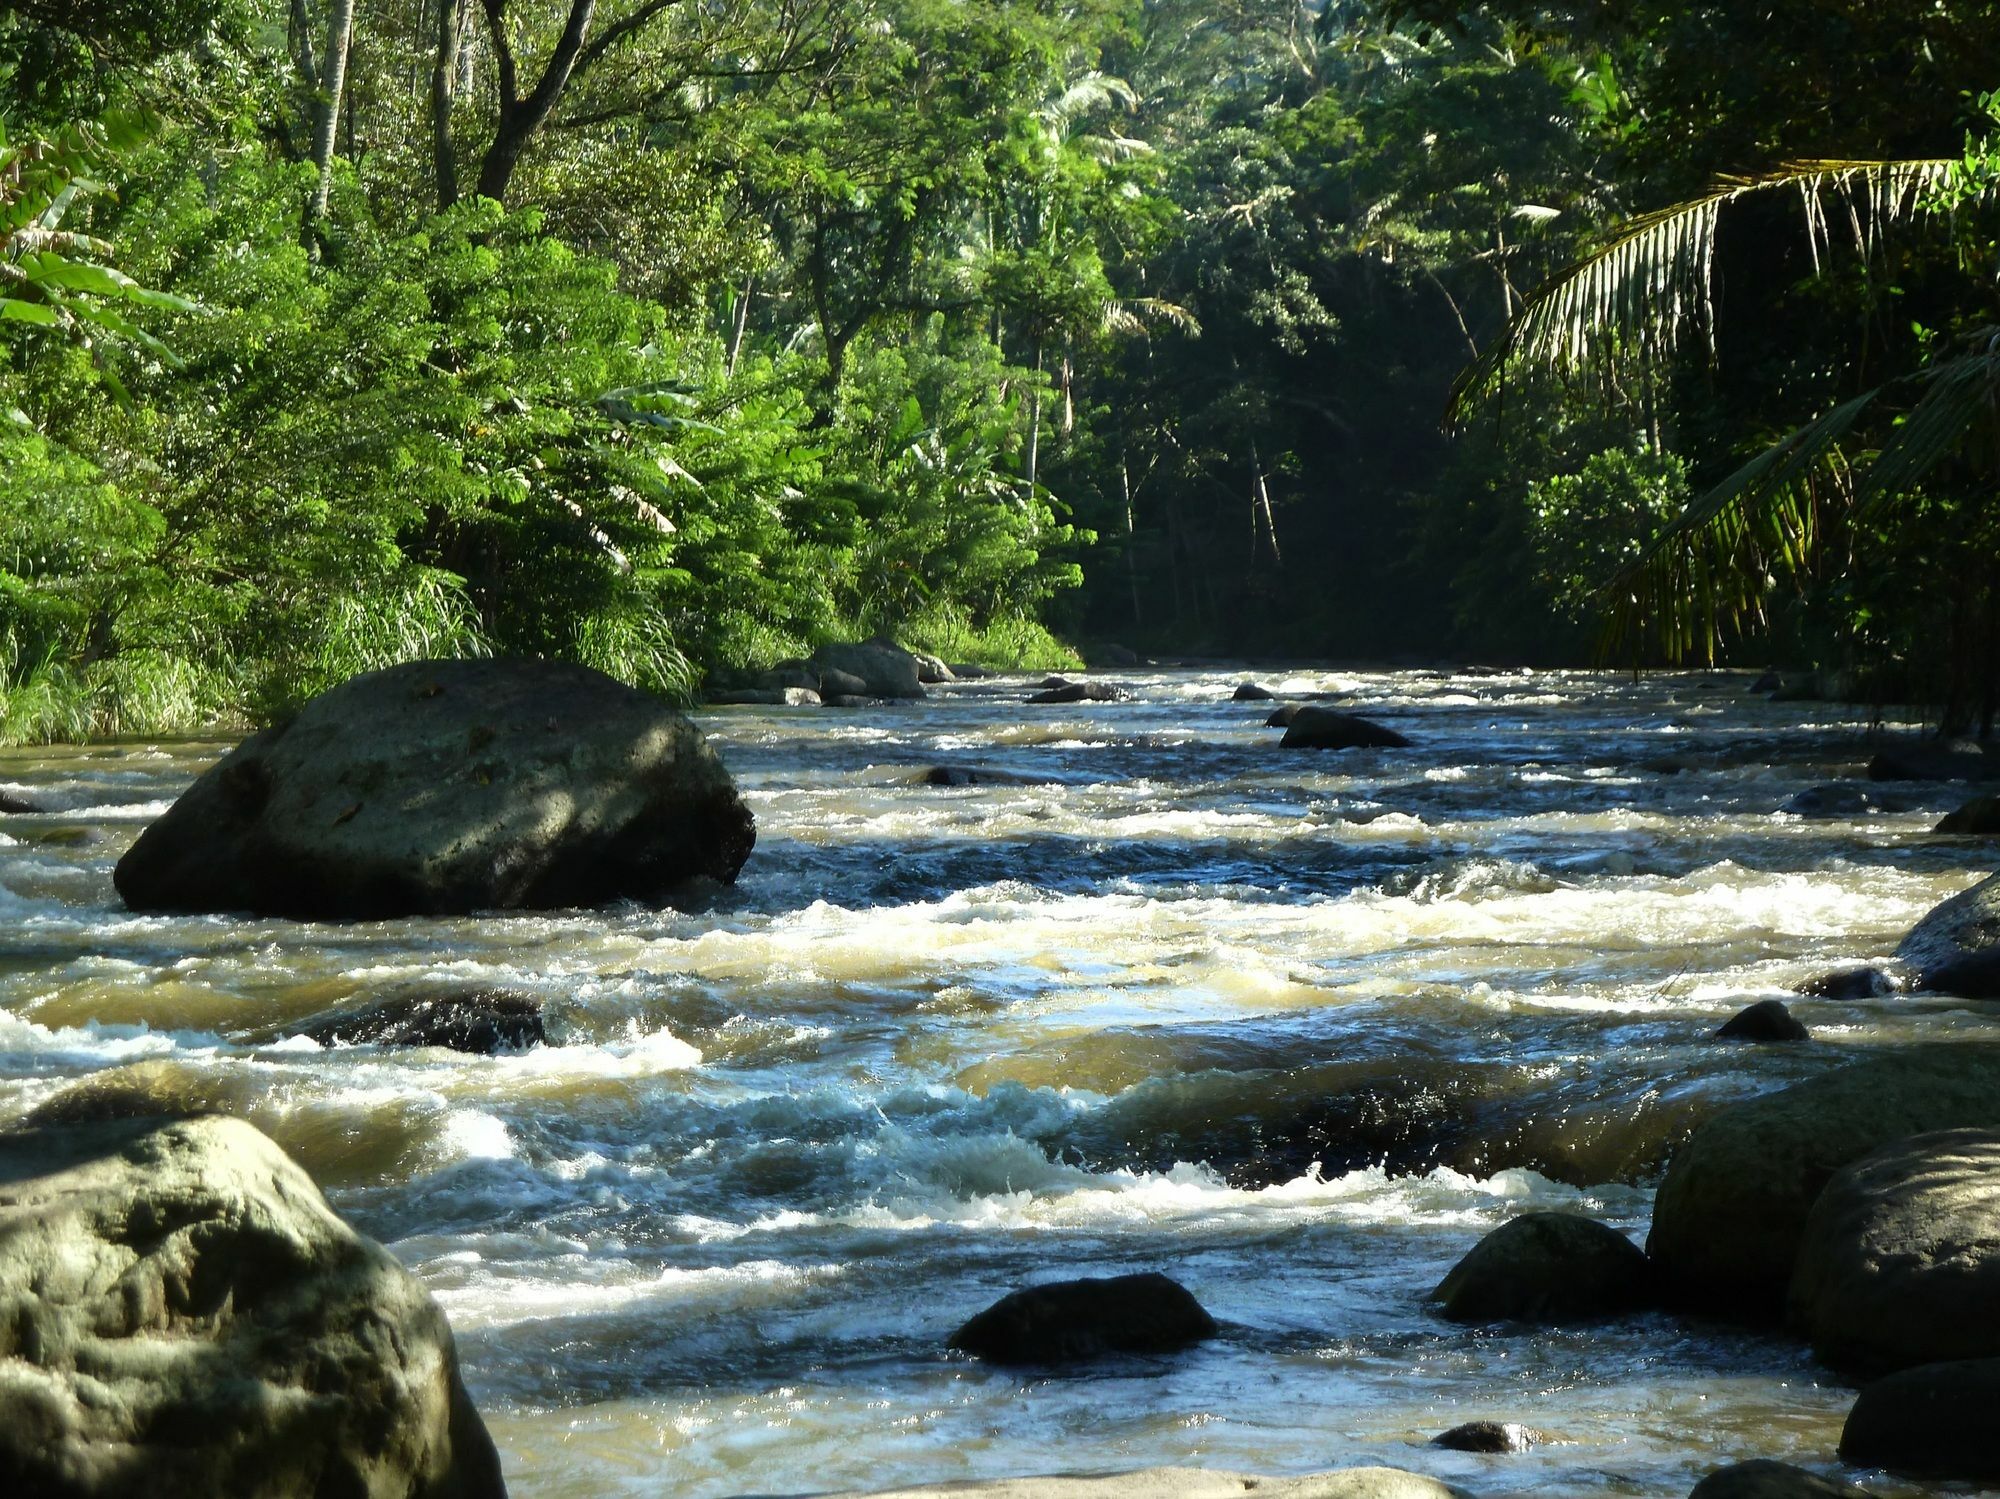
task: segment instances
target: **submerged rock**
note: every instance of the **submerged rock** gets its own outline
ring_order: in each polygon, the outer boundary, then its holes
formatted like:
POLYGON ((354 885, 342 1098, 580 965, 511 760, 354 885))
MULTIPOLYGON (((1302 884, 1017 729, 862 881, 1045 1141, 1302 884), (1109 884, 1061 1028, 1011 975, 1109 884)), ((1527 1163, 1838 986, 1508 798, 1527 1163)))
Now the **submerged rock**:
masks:
POLYGON ((499 1499, 505 1492, 495 1449, 459 1380, 455 1347, 443 1311, 393 1256, 334 1216, 310 1178, 265 1137, 240 1120, 212 1118, 32 1131, 0 1137, 0 1316, 6 1360, 0 1375, 0 1474, 11 1494, 199 1499, 220 1495, 321 1499, 331 1495, 499 1499))
POLYGON ((1295 715, 1288 726, 1281 748, 1327 749, 1408 747, 1411 741, 1401 734, 1364 718, 1317 706, 1305 706, 1295 715))
POLYGON ((1059 686, 1047 688, 1028 697, 1026 701, 1031 704, 1065 704, 1083 702, 1109 702, 1126 700, 1127 694, 1111 684, 1098 682, 1077 683, 1066 682, 1059 686))
POLYGON ((1831 971, 1802 982, 1793 991, 1804 996, 1847 1001, 1889 996, 1897 992, 1898 986, 1894 978, 1881 968, 1869 965, 1857 965, 1831 971))
POLYGON ((1479 1420, 1455 1426, 1431 1439, 1431 1445, 1449 1450, 1491 1454, 1507 1454, 1527 1451, 1535 1444, 1538 1434, 1517 1423, 1505 1423, 1488 1420, 1479 1420))
POLYGON ((1894 956, 1909 974, 1909 987, 1960 996, 1980 998, 2000 997, 2000 875, 1990 876, 1939 905, 1917 923, 1899 945, 1894 956))
MULTIPOLYGON (((1253 1492, 1260 1499, 1470 1499, 1465 1491, 1425 1476, 1390 1468, 1365 1467, 1287 1477, 1260 1477, 1221 1471, 1180 1468, 1158 1468, 1111 1474, 1038 1476, 943 1484, 877 1492, 867 1499, 1242 1499, 1253 1492)), ((829 1499, 865 1499, 857 1493, 829 1499)))
POLYGON ((1714 1038, 1758 1043, 1795 1042, 1811 1039, 1809 1029, 1794 1017, 1783 1002, 1775 999, 1767 999, 1749 1006, 1715 1031, 1714 1038))
POLYGON ((2000 1048, 1956 1043, 1861 1063, 1718 1111, 1696 1129, 1688 1143, 1673 1155, 1658 1193, 1647 1248, 1671 1294, 1691 1306, 1764 1320, 1779 1318, 1813 1202, 1838 1170, 1889 1142, 1936 1129, 2000 1125, 2000 1048))
POLYGON ((691 879, 733 880, 754 842, 754 824, 721 762, 692 723, 662 702, 585 667, 542 661, 416 662, 363 675, 313 700, 292 720, 251 737, 204 775, 130 848, 115 870, 116 886, 130 908, 147 911, 239 911, 295 917, 364 918, 595 905, 623 897, 657 904, 691 879))
POLYGON ((911 779, 912 784, 942 787, 959 787, 985 785, 1007 785, 1012 786, 1046 784, 1046 779, 1012 772, 974 766, 939 765, 917 772, 911 779))
POLYGON ((1232 695, 1232 701, 1272 701, 1276 694, 1253 682, 1245 681, 1237 686, 1232 695))
POLYGON ((1460 1322, 1522 1321, 1547 1324, 1589 1320, 1643 1309, 1655 1301, 1650 1267, 1641 1249, 1615 1228, 1579 1215, 1539 1211, 1514 1218, 1488 1234, 1452 1269, 1431 1295, 1447 1319, 1460 1322))
POLYGON ((1872 1499, 1867 1491, 1840 1480, 1826 1478, 1802 1468, 1780 1462, 1760 1459, 1734 1464, 1714 1470, 1697 1483, 1687 1499, 1872 1499))
POLYGON ((2000 796, 1982 796, 1971 800, 1947 815, 1936 824, 1933 831, 1937 833, 1988 837, 2000 834, 2000 796))
POLYGON ((1804 1228, 1789 1294, 1791 1321, 1809 1336, 1818 1355, 1834 1366, 1876 1372, 1948 1360, 2000 1357, 2000 1134, 2000 1129, 1965 1129, 1926 1134, 1891 1144, 1840 1170, 1817 1198, 1804 1228))
POLYGON ((970 681, 984 680, 996 675, 986 667, 972 663, 951 663, 948 668, 954 679, 970 681))
POLYGON ((39 802, 24 793, 0 788, 0 814, 20 815, 41 813, 46 810, 39 802))
POLYGON ((1791 797, 1778 810, 1783 813, 1809 819, 1846 818, 1897 814, 1921 809, 1930 803, 1931 798, 1919 792, 1895 790, 1859 782, 1841 782, 1812 787, 1791 797))
POLYGON ((1936 743, 1911 743, 1892 746, 1878 753, 1868 765, 1869 778, 1876 781, 1984 781, 2000 779, 2000 755, 1987 753, 1983 746, 1973 741, 1936 743))
POLYGON ((1995 1440, 1994 1412, 2000 1409, 2000 1358, 1927 1364, 1892 1374, 1863 1388, 1846 1420, 1839 1447, 1841 1459, 1856 1465, 1923 1477, 1969 1480, 2000 1480, 2000 1440, 1995 1440))
POLYGON ((309 1020, 291 1029, 323 1045, 364 1044, 406 1048, 437 1047, 478 1054, 490 1054, 544 1044, 546 1039, 541 1004, 531 996, 490 989, 403 996, 309 1020))
POLYGON ((861 695, 914 700, 925 696, 918 657, 893 642, 879 638, 868 642, 851 644, 830 643, 816 648, 808 664, 820 674, 822 696, 861 695), (830 673, 842 673, 860 683, 860 687, 830 685, 826 679, 830 673))
POLYGON ((1163 1274, 1145 1273, 1044 1284, 1013 1292, 962 1325, 950 1338, 949 1347, 998 1364, 1052 1364, 1082 1361, 1115 1354, 1159 1354, 1177 1351, 1217 1334, 1214 1320, 1185 1288, 1163 1274))

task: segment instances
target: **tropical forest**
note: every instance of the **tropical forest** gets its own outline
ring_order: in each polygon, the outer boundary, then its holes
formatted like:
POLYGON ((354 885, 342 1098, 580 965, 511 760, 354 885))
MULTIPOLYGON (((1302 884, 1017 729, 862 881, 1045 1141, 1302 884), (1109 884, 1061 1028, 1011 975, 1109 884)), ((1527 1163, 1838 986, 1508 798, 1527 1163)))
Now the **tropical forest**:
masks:
POLYGON ((801 1499, 1490 1499, 1525 1493, 1737 1499, 2000 1494, 2000 615, 2000 4, 1968 0, 0 0, 0 1494, 69 1499, 801 1499))

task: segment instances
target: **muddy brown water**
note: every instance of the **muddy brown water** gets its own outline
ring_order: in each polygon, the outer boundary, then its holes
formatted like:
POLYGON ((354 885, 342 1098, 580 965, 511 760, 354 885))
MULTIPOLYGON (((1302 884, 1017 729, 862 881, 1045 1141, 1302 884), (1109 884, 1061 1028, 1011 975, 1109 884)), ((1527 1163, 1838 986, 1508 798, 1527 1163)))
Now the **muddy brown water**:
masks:
POLYGON ((1377 1461, 1424 1470, 1487 1493, 1679 1494, 1720 1461, 1775 1456, 1828 1470, 1851 1391, 1785 1338, 1648 1317, 1561 1332, 1450 1327, 1422 1298, 1483 1231, 1528 1208, 1579 1208, 1642 1234, 1661 1158, 1704 1110, 1917 1037, 2000 1038, 2000 1008, 1931 999, 1795 1002, 1816 1038, 1802 1047, 1732 1047, 1707 1035, 1739 1008, 1838 962, 1882 956, 1924 910, 2000 864, 1985 844, 1928 834, 1959 790, 1917 786, 1895 814, 1807 819, 1779 810, 1798 791, 1855 773, 1868 752, 1859 714, 1752 698, 1745 677, 1308 673, 1261 674, 1280 693, 1339 692, 1417 741, 1407 750, 1281 753, 1265 705, 1228 701, 1243 672, 1116 673, 1132 702, 1025 707, 1020 680, 949 687, 922 704, 854 710, 725 709, 699 715, 756 810, 760 840, 736 892, 701 914, 636 910, 342 925, 128 915, 110 886, 115 858, 224 745, 188 743, 0 751, 0 781, 49 810, 0 820, 0 1125, 84 1088, 241 1112, 312 1168, 339 1210, 392 1247, 450 1311, 472 1388, 523 1498, 798 1493, 1027 1472, 1191 1463, 1275 1473, 1377 1461), (1226 1324, 1224 1337, 1188 1355, 1067 1376, 987 1370, 941 1350, 956 1323, 1027 1278, 1142 1269, 1175 1274, 1226 1324), (496 985, 542 999, 552 1045, 498 1058, 256 1041, 310 1015, 417 984, 496 985), (1524 1456, 1488 1457, 1429 1449, 1429 1435, 1479 1417, 1528 1424, 1549 1438, 1524 1456), (1002 784, 914 785, 940 763, 1010 772, 1002 784))

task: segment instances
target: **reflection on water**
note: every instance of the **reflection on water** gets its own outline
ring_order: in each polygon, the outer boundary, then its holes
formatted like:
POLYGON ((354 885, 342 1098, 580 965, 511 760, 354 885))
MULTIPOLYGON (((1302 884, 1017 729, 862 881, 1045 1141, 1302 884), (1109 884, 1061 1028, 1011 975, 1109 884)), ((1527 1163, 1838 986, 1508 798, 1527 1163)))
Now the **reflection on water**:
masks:
POLYGON ((720 908, 332 925, 124 914, 109 869, 220 744, 0 752, 0 780, 48 810, 0 820, 0 1122, 106 1091, 246 1115, 313 1170, 340 1209, 393 1247, 446 1305, 519 1496, 789 1493, 1021 1472, 1194 1462, 1270 1473, 1383 1461, 1478 1485, 1609 1494, 1680 1493, 1717 1461, 1763 1455, 1827 1464, 1851 1395, 1786 1341, 1651 1318, 1560 1334, 1461 1329, 1427 1316, 1422 1295, 1484 1230, 1524 1208, 1573 1205, 1641 1232, 1658 1163, 1696 1118, 1724 1102, 1918 1035, 1996 1032, 1995 1012, 1941 1000, 1797 1001, 1816 1041, 1800 1048, 1723 1047, 1706 1034, 1735 1010, 1836 962, 1884 954, 1917 916, 1995 862, 1976 844, 1927 834, 1954 793, 1924 786, 1877 815, 1808 818, 1779 809, 1867 758, 1860 719, 1749 698, 1740 679, 1309 673, 1270 686, 1344 693, 1418 740, 1413 750, 1284 754, 1259 704, 1227 701, 1239 674, 1128 673, 1133 702, 1024 708, 1018 681, 949 688, 927 703, 851 711, 732 709, 701 715, 759 817, 758 851, 720 908), (1176 1274, 1227 1326, 1197 1353, 1064 1379, 992 1372, 940 1352, 955 1323, 1027 1277, 1158 1268, 1176 1274), (416 981, 501 987, 541 998, 554 1046, 493 1058, 277 1041, 288 1022, 416 981), (1528 1423, 1552 1440, 1505 1461, 1427 1449, 1429 1434, 1481 1416, 1528 1423), (1005 772, 1002 783, 932 787, 916 774, 938 764, 1005 772))

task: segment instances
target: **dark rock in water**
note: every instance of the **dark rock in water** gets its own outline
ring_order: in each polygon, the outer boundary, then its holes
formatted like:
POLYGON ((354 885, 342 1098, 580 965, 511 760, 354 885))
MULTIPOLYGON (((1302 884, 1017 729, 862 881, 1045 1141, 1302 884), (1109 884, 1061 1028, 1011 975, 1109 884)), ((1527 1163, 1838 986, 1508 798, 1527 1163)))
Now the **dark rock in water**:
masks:
POLYGON ((1703 1122, 1671 1160, 1656 1197, 1648 1249, 1670 1295, 1689 1306, 1766 1322, 1779 1319, 1811 1207, 1836 1171, 1890 1142, 1928 1131, 1966 1127, 2000 1127, 2000 1048, 1964 1043, 1934 1046, 1865 1062, 1720 1110, 1703 1122))
POLYGON ((1837 1172, 1815 1202, 1805 1225, 1789 1291, 1790 1321, 1809 1336, 1818 1356, 1837 1367, 1875 1372, 1949 1360, 2000 1357, 2000 1136, 2000 1129, 1962 1129, 1922 1135, 1888 1145, 1837 1172))
POLYGON ((390 1047, 437 1047, 484 1055, 543 1044, 546 1039, 540 1002, 532 997, 498 990, 476 990, 464 992, 410 995, 320 1017, 291 1028, 292 1033, 308 1037, 322 1045, 372 1044, 390 1047))
POLYGON ((1081 1361, 1113 1354, 1158 1354, 1176 1351, 1215 1335, 1219 1328, 1194 1297, 1175 1281, 1156 1272, 1097 1279, 1083 1279, 1036 1286, 1013 1292, 964 1324, 951 1336, 950 1347, 999 1364, 1051 1364, 1081 1361))
POLYGON ((1910 974, 1907 987, 1972 998, 2000 997, 2000 876, 1991 876, 1937 906, 1916 925, 1897 947, 1894 957, 1910 974))
POLYGON ((1411 742, 1403 735, 1369 720, 1322 707, 1308 706, 1301 709, 1290 722, 1280 747, 1327 749, 1408 747, 1411 742))
POLYGON ((1838 1450, 1844 1462, 1925 1478, 2000 1481, 2000 1441, 1995 1440, 1994 1412, 2000 1409, 2000 1358, 1927 1364, 1902 1371, 1863 1387, 1847 1418, 1838 1450))
POLYGON ((1781 679, 1771 694, 1771 702, 1778 703, 1816 702, 1827 700, 1829 696, 1826 683, 1816 674, 1809 673, 1781 679))
POLYGON ((983 666, 971 663, 951 663, 948 668, 955 679, 970 681, 985 680, 996 674, 983 666))
POLYGON ((2000 779, 2000 754, 1989 754, 1978 742, 1961 741, 1945 743, 1913 743, 1893 746, 1878 753, 1869 764, 1868 775, 1874 781, 1986 781, 2000 779))
POLYGON ((754 842, 754 823, 722 764, 693 724, 663 703, 585 667, 541 661, 416 662, 363 675, 311 701, 293 720, 251 737, 200 778, 119 860, 114 882, 130 908, 147 911, 241 911, 295 917, 363 918, 594 905, 621 898, 659 903, 691 879, 733 880, 754 842))
POLYGON ((1289 728, 1294 721, 1304 709, 1305 705, 1294 703, 1289 703, 1275 709, 1265 721, 1265 728, 1289 728))
POLYGON ((1141 659, 1137 653, 1124 645, 1113 642, 1106 642, 1086 650, 1083 654, 1086 661, 1091 667, 1130 668, 1141 664, 1141 659))
POLYGON ((1857 1000, 1887 996, 1896 992, 1898 987, 1892 976, 1877 966, 1857 965, 1831 971, 1801 982, 1794 991, 1800 995, 1835 1000, 1857 1000))
POLYGON ((25 794, 0 788, 0 814, 20 815, 41 813, 45 810, 38 802, 25 794))
POLYGON ((1770 693, 1779 690, 1783 685, 1783 677, 1779 672, 1772 670, 1763 673, 1751 684, 1748 690, 1753 693, 1770 693))
POLYGON ((1059 675, 1050 675, 1034 685, 1041 690, 1060 690, 1075 685, 1069 678, 1059 675))
POLYGON ((1868 1492, 1843 1481, 1825 1478, 1808 1470, 1772 1460, 1755 1460, 1722 1467, 1706 1475, 1693 1489, 1687 1499, 1872 1499, 1868 1492))
POLYGON ((822 696, 865 695, 896 699, 916 699, 925 697, 919 662, 913 654, 891 641, 878 638, 864 643, 822 645, 815 650, 808 663, 820 676, 822 696), (832 673, 840 673, 848 681, 830 686, 826 678, 832 673), (858 688, 848 684, 856 680, 861 684, 858 688))
POLYGON ((2000 835, 2000 796, 1984 796, 1973 799, 1944 817, 1934 828, 1935 833, 1979 836, 1986 837, 2000 835))
POLYGON ((1516 1217, 1490 1233, 1454 1267, 1432 1294, 1446 1319, 1461 1322, 1523 1321, 1546 1324, 1572 1322, 1622 1314, 1651 1306, 1655 1300, 1650 1266, 1643 1252, 1622 1233, 1595 1220, 1568 1213, 1540 1212, 1516 1217))
POLYGON ((452 1334, 440 1307, 390 1253, 334 1216, 310 1177, 265 1137, 237 1119, 207 1118, 163 1124, 151 1121, 19 1132, 0 1138, 0 1313, 8 1330, 6 1384, 0 1390, 0 1466, 7 1493, 49 1499, 204 1499, 223 1494, 295 1499, 374 1495, 432 1499, 502 1499, 505 1490, 495 1448, 460 1382, 452 1334))
POLYGON ((1749 1006, 1715 1031, 1714 1038, 1761 1043, 1804 1041, 1810 1039, 1810 1030, 1793 1016, 1783 1002, 1775 999, 1768 999, 1749 1006))
POLYGON ((919 772, 913 779, 912 784, 942 787, 959 787, 983 785, 1026 785, 1047 784, 1045 779, 981 767, 938 765, 919 772))
POLYGON ((81 825, 48 827, 29 829, 16 829, 12 836, 20 840, 43 846, 58 847, 84 847, 93 846, 104 841, 105 834, 97 828, 81 825))
POLYGON ((1275 694, 1255 683, 1246 681, 1238 685, 1232 695, 1232 701, 1274 701, 1275 694))
POLYGON ((1862 782, 1838 782, 1809 788, 1791 797, 1779 808, 1779 812, 1810 819, 1859 817, 1895 814, 1922 809, 1930 799, 1920 792, 1900 791, 1862 782))
POLYGON ((1521 1424, 1480 1420, 1458 1425, 1432 1438, 1431 1445, 1449 1450, 1491 1454, 1517 1453, 1527 1451, 1534 1445, 1537 1435, 1521 1424))
POLYGON ((1031 704, 1064 704, 1082 702, 1108 702, 1125 700, 1127 693, 1107 683, 1090 682, 1086 683, 1069 683, 1034 694, 1025 700, 1031 704))

